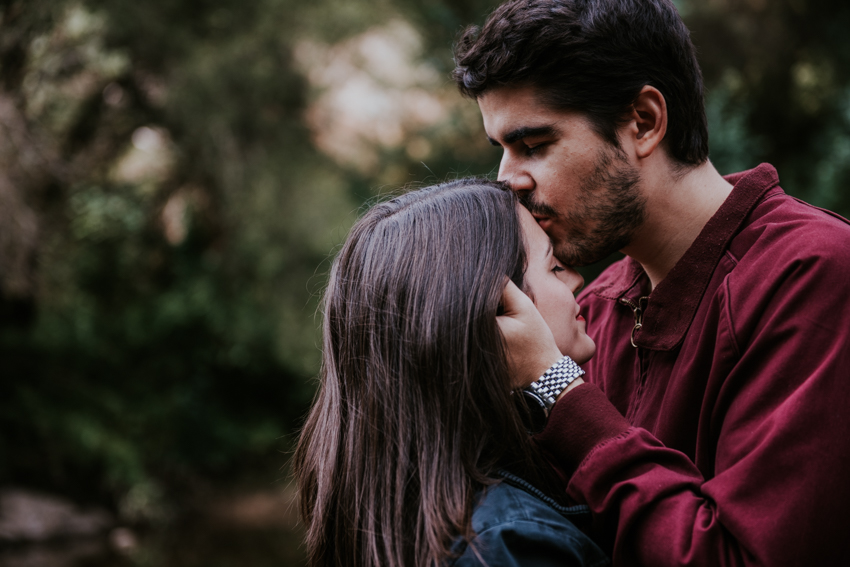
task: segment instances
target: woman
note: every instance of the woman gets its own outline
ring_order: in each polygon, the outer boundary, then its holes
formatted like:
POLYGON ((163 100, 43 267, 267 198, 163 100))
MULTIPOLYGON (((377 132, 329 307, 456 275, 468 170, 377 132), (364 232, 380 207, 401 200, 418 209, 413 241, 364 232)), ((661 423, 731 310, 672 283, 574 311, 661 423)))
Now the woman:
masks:
POLYGON ((295 461, 310 560, 312 566, 426 566, 450 564, 597 565, 607 562, 599 549, 565 517, 576 512, 543 495, 536 487, 554 495, 563 493, 524 429, 512 384, 496 319, 507 277, 531 295, 555 334, 558 347, 579 362, 588 360, 596 348, 585 332, 573 295, 582 278, 554 260, 548 238, 512 194, 497 183, 469 178, 412 192, 373 207, 353 228, 333 266, 325 298, 323 363, 320 388, 296 450, 295 461))

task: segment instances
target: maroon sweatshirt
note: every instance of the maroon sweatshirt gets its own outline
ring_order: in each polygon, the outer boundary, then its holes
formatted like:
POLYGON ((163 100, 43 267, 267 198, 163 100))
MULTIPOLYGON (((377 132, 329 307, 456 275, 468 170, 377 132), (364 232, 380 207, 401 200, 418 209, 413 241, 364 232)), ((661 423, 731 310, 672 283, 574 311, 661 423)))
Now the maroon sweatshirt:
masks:
POLYGON ((548 426, 537 438, 557 463, 574 472, 567 489, 571 497, 592 509, 594 537, 610 552, 615 566, 638 565, 850 565, 850 286, 850 222, 791 197, 780 189, 775 168, 764 164, 753 170, 727 177, 735 189, 682 258, 651 294, 649 281, 639 264, 627 257, 606 270, 579 298, 598 354, 586 367, 590 383, 576 388, 555 405, 548 426))

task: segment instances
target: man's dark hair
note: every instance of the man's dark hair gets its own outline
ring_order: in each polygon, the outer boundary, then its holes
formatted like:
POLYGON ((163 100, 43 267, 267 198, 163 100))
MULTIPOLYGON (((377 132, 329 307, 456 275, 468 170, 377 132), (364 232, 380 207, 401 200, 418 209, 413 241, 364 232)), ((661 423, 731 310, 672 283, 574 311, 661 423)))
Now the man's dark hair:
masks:
POLYGON ((708 159, 708 136, 704 105, 703 81, 689 32, 670 0, 511 0, 496 8, 482 28, 471 26, 462 33, 455 49, 456 66, 453 75, 463 95, 475 98, 494 88, 528 86, 538 89, 543 104, 558 110, 576 110, 586 115, 603 138, 619 148, 616 129, 645 85, 653 86, 663 94, 667 104, 668 122, 665 139, 670 156, 683 164, 699 165, 708 159))

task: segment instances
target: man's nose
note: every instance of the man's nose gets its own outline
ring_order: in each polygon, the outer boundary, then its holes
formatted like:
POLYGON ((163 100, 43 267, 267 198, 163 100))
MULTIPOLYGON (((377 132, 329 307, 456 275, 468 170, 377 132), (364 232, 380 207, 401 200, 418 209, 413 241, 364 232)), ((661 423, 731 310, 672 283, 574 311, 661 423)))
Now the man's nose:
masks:
POLYGON ((513 191, 522 192, 527 192, 534 189, 534 184, 533 177, 508 152, 504 152, 500 164, 498 176, 498 180, 507 183, 513 191))

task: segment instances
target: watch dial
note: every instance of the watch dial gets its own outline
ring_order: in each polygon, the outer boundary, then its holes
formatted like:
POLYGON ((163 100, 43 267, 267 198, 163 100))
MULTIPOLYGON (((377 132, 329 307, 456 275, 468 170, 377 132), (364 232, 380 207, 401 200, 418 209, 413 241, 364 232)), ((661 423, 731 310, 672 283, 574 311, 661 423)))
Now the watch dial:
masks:
POLYGON ((530 434, 536 434, 543 430, 546 424, 548 416, 547 408, 544 402, 536 393, 529 389, 524 389, 517 392, 519 395, 514 396, 519 413, 526 428, 530 434))

